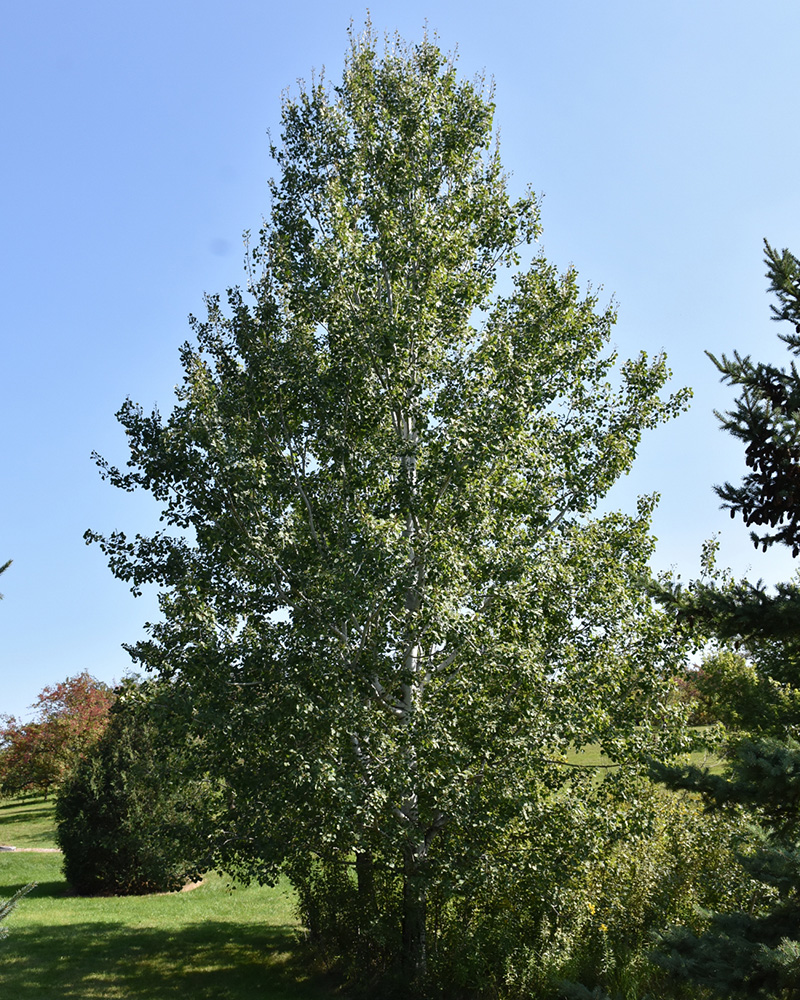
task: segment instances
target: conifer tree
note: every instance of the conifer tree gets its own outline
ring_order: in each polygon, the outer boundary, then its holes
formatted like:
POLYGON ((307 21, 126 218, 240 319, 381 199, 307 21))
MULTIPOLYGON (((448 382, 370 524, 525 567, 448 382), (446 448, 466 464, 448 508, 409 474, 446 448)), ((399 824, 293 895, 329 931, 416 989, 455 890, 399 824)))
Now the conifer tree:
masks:
MULTIPOLYGON (((733 644, 752 661, 762 697, 754 701, 751 690, 742 691, 733 709, 747 730, 730 743, 730 765, 724 777, 694 768, 672 769, 654 765, 656 775, 673 787, 698 790, 713 808, 744 807, 754 818, 754 844, 741 860, 754 881, 750 911, 712 915, 707 931, 698 936, 678 927, 663 938, 654 959, 680 978, 700 984, 721 997, 800 997, 800 633, 800 589, 795 582, 779 585, 772 594, 762 584, 710 582, 660 593, 683 621, 706 630, 722 644, 733 644)), ((748 473, 739 487, 727 483, 715 489, 732 516, 740 515, 748 526, 757 526, 750 538, 765 551, 776 542, 790 547, 795 557, 800 551, 800 379, 794 361, 786 369, 734 355, 713 360, 727 383, 742 388, 733 411, 718 415, 724 429, 746 443, 748 473)), ((780 336, 794 356, 800 354, 800 261, 786 249, 779 253, 766 243, 766 259, 770 289, 777 296, 772 318, 793 324, 794 332, 780 336)))
MULTIPOLYGON (((6 919, 14 910, 18 902, 33 889, 34 889, 37 883, 30 883, 20 889, 9 899, 0 899, 0 921, 6 919)), ((6 937, 8 932, 6 927, 0 927, 0 939, 6 937)))
POLYGON ((118 688, 107 728, 60 788, 56 805, 57 839, 64 856, 64 873, 73 890, 84 895, 106 894, 131 895, 178 890, 189 881, 198 881, 207 864, 205 849, 209 800, 209 782, 198 776, 173 719, 174 711, 167 689, 129 677, 118 688))

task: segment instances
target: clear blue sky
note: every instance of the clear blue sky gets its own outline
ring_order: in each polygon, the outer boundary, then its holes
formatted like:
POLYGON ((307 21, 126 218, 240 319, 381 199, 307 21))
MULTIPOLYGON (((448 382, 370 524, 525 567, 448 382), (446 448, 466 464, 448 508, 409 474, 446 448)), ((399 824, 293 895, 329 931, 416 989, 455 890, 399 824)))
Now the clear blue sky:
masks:
MULTIPOLYGON (((126 396, 168 412, 179 376, 178 347, 189 335, 186 314, 202 311, 202 295, 242 281, 242 233, 267 213, 268 128, 277 131, 281 91, 324 66, 332 80, 340 74, 350 18, 363 23, 366 8, 336 0, 290 5, 247 0, 38 1, 6 5, 0 37, 0 90, 3 94, 0 193, 2 313, 2 490, 0 494, 0 561, 15 560, 0 582, 0 712, 22 714, 42 687, 85 669, 105 680, 122 677, 129 661, 120 644, 141 637, 141 624, 157 613, 153 594, 136 600, 108 572, 102 553, 81 541, 85 529, 149 530, 154 510, 147 498, 119 493, 101 481, 89 456, 93 449, 120 463, 127 455, 114 413, 126 396)), ((676 384, 694 386, 692 412, 646 439, 635 472, 618 487, 613 500, 630 509, 636 493, 658 491, 663 498, 653 528, 659 540, 654 566, 696 576, 701 541, 721 530, 723 563, 774 583, 794 571, 786 553, 756 555, 743 527, 720 510, 711 485, 742 475, 741 448, 719 431, 712 411, 733 401, 702 352, 733 350, 783 361, 765 290, 761 238, 800 253, 800 135, 795 117, 800 78, 800 3, 781 0, 759 7, 750 0, 604 0, 374 3, 370 5, 374 27, 418 39, 426 19, 446 50, 458 46, 462 73, 494 75, 503 158, 520 190, 529 181, 543 196, 544 250, 561 268, 573 262, 582 277, 620 305, 615 341, 622 355, 667 349, 676 384)))

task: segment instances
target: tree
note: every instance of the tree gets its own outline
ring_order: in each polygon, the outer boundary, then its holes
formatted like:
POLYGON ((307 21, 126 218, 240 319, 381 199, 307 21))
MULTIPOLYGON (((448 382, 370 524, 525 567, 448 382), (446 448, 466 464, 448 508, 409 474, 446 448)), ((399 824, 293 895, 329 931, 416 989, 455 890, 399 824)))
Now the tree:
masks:
MULTIPOLYGON (((707 649, 699 667, 688 667, 678 679, 681 700, 688 706, 690 723, 696 726, 720 725, 728 734, 738 732, 745 728, 765 728, 785 710, 783 692, 758 672, 745 654, 723 647, 707 649)), ((719 732, 719 738, 724 739, 724 732, 719 732)))
MULTIPOLYGON (((695 935, 680 927, 664 937, 656 960, 679 977, 699 983, 721 996, 800 997, 800 741, 800 633, 799 629, 800 593, 796 582, 780 585, 771 593, 763 586, 723 579, 694 585, 686 591, 662 589, 661 596, 683 622, 699 627, 723 645, 715 688, 723 696, 726 719, 744 731, 731 741, 729 773, 718 776, 695 768, 673 769, 656 766, 654 772, 673 787, 699 790, 713 808, 746 807, 756 821, 754 846, 741 859, 752 877, 753 895, 748 910, 713 915, 706 933, 695 935), (723 651, 726 643, 737 646, 737 657, 723 651)), ((724 429, 747 443, 746 458, 750 471, 739 488, 727 483, 716 491, 733 515, 740 514, 746 523, 773 530, 750 534, 756 546, 788 545, 797 556, 800 537, 800 494, 795 490, 800 468, 800 379, 793 362, 788 370, 735 356, 714 361, 728 383, 742 388, 734 410, 719 416, 724 429)), ((800 262, 787 250, 778 253, 766 243, 767 276, 778 301, 773 318, 791 322, 796 332, 781 337, 795 356, 800 352, 800 262)))
POLYGON ((110 688, 85 671, 56 685, 45 687, 32 707, 36 714, 32 721, 23 723, 10 716, 4 717, 0 735, 0 788, 6 794, 37 790, 47 794, 50 788, 63 780, 101 734, 107 724, 113 694, 110 688))
POLYGON ((185 748, 177 738, 174 725, 166 737, 164 721, 170 714, 168 692, 130 679, 118 689, 107 728, 59 789, 56 806, 57 840, 63 852, 65 877, 76 892, 88 895, 110 893, 124 895, 177 890, 190 880, 198 880, 208 865, 207 832, 202 826, 211 800, 207 782, 193 775, 185 748))
MULTIPOLYGON (((6 571, 10 566, 13 560, 7 560, 0 568, 0 575, 6 571)), ((0 600, 4 596, 0 593, 0 600)))
POLYGON ((183 347, 184 382, 168 419, 126 401, 118 415, 130 443, 129 472, 98 459, 102 472, 117 487, 151 491, 168 527, 151 537, 86 534, 106 551, 112 571, 133 585, 160 584, 162 617, 133 655, 185 692, 212 768, 229 789, 229 809, 218 847, 227 868, 268 880, 285 864, 301 882, 310 863, 346 867, 354 853, 362 940, 376 921, 403 929, 398 944, 407 985, 426 974, 426 903, 434 885, 456 892, 465 872, 482 864, 499 831, 521 821, 526 806, 573 780, 562 764, 567 748, 598 740, 617 758, 639 759, 665 711, 664 679, 676 658, 676 639, 635 583, 653 549, 648 527, 653 499, 643 499, 634 515, 590 516, 616 480, 631 468, 641 433, 681 410, 687 393, 658 397, 669 373, 663 356, 617 363, 607 346, 615 314, 581 291, 573 269, 561 275, 539 254, 516 271, 506 296, 493 291, 499 273, 512 271, 540 232, 537 203, 530 193, 511 201, 492 133, 492 93, 458 78, 455 66, 429 39, 408 48, 397 39, 380 55, 370 29, 352 43, 342 83, 331 89, 321 79, 284 102, 271 213, 252 252, 248 292, 229 290, 227 315, 218 297, 208 297, 208 319, 192 322, 198 345, 183 347))
MULTIPOLYGON (((710 357, 722 374, 724 382, 743 387, 734 410, 724 415, 717 414, 724 429, 746 443, 745 459, 751 471, 737 488, 728 483, 716 490, 733 517, 739 512, 747 525, 767 526, 776 530, 772 533, 750 532, 754 545, 765 550, 776 542, 787 545, 796 557, 800 552, 800 448, 797 423, 800 410, 800 380, 793 362, 788 370, 742 358, 735 351, 732 359, 710 357)), ((794 355, 800 354, 800 261, 785 248, 780 254, 765 241, 770 289, 778 297, 778 305, 771 305, 774 320, 791 322, 795 332, 780 337, 794 355)))

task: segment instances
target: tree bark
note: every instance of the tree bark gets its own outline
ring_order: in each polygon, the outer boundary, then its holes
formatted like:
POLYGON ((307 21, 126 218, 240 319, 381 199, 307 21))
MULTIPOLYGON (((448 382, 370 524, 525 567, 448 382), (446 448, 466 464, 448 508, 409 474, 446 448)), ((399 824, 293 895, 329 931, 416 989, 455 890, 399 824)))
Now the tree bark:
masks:
POLYGON ((404 858, 403 910, 402 931, 402 971, 406 986, 412 994, 425 977, 427 966, 426 918, 427 900, 427 885, 421 862, 415 851, 409 847, 404 858))
POLYGON ((373 856, 371 851, 356 852, 355 866, 357 885, 357 893, 359 908, 359 935, 365 939, 369 940, 371 927, 377 914, 377 902, 375 893, 373 856))

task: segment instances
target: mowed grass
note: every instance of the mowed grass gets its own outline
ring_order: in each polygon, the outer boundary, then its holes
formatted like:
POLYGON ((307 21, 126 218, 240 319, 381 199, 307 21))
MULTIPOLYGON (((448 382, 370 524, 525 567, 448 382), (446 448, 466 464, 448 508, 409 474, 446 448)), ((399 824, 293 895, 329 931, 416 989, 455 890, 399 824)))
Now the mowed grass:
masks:
MULTIPOLYGON (((331 984, 311 972, 294 911, 294 899, 290 886, 231 888, 226 879, 213 874, 192 891, 152 896, 85 898, 70 895, 61 871, 60 854, 1 852, 0 857, 0 898, 6 899, 29 881, 38 884, 5 922, 10 935, 0 943, 0 997, 16 1000, 96 1000, 115 997, 127 1000, 164 1000, 177 997, 195 1000, 318 1000, 331 995, 331 984)), ((53 845, 52 803, 0 805, 0 843, 18 846, 49 846, 53 845)))
POLYGON ((53 816, 54 804, 52 799, 47 800, 41 797, 0 801, 0 845, 13 846, 20 848, 56 848, 53 816))
MULTIPOLYGON (((599 770, 614 767, 610 758, 603 754, 599 744, 589 744, 574 752, 569 755, 570 764, 578 765, 582 767, 595 767, 599 770)), ((712 771, 717 772, 725 765, 719 754, 706 749, 701 749, 686 755, 680 762, 703 768, 708 768, 712 771)))

